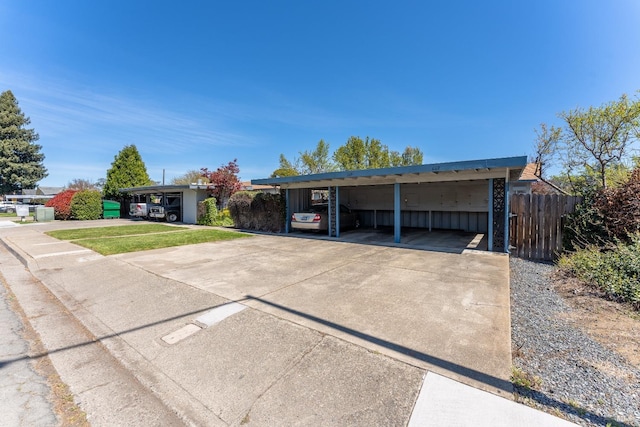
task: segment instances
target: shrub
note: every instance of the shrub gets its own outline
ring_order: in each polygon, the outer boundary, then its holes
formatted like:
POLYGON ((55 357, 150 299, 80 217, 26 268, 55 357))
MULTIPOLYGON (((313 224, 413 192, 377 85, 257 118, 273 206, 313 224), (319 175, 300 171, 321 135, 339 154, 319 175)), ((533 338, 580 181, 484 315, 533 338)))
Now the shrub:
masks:
POLYGON ((561 256, 558 266, 583 281, 595 286, 611 298, 632 303, 636 309, 640 309, 640 234, 636 233, 630 237, 631 243, 617 241, 615 247, 609 250, 604 250, 593 245, 577 251, 573 254, 561 256))
POLYGON ((218 216, 217 202, 216 198, 212 197, 204 200, 198 203, 198 219, 197 223, 201 225, 213 225, 216 220, 218 216))
POLYGON ((234 224, 233 220, 232 220, 228 209, 218 210, 216 198, 212 197, 204 200, 198 204, 198 224, 212 226, 233 226, 234 224))
POLYGON ((636 168, 633 171, 628 180, 618 187, 602 190, 599 195, 595 200, 595 207, 605 219, 605 224, 609 239, 616 239, 631 242, 631 236, 640 231, 640 200, 637 195, 640 194, 640 169, 636 168))
POLYGON ((229 211, 236 227, 255 230, 277 232, 281 231, 285 222, 285 217, 284 198, 279 194, 256 193, 254 192, 243 191, 234 194, 229 201, 229 211))
POLYGON ((575 211, 566 217, 562 236, 563 244, 563 248, 568 251, 572 251, 585 248, 593 245, 598 246, 606 246, 608 239, 608 234, 605 222, 605 218, 599 210, 595 206, 595 200, 601 195, 596 189, 591 189, 583 194, 583 201, 577 205, 575 211))
POLYGON ((256 194, 255 192, 247 191, 239 191, 232 195, 229 200, 228 207, 230 214, 236 228, 252 229, 253 227, 251 211, 251 203, 256 194))
POLYGON ((234 221, 231 217, 230 212, 228 208, 226 208, 221 211, 219 211, 219 213, 218 218, 214 224, 215 225, 220 226, 231 227, 234 225, 234 221))
POLYGON ((103 210, 101 193, 96 190, 82 190, 75 193, 70 203, 71 216, 73 219, 82 220, 96 220, 100 218, 103 210))
POLYGON ((251 209, 254 219, 254 223, 257 227, 258 230, 265 231, 279 232, 283 229, 285 221, 285 206, 284 199, 279 194, 257 193, 251 204, 251 209))
POLYGON ((51 199, 44 205, 47 207, 54 207, 54 215, 55 219, 62 220, 67 220, 71 218, 71 204, 73 197, 78 190, 66 190, 60 193, 59 193, 51 199))

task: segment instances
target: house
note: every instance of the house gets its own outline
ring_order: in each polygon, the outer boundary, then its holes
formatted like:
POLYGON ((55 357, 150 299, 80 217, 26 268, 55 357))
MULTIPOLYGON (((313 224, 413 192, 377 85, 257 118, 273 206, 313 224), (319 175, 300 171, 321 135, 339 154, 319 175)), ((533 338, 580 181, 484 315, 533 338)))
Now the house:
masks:
POLYGON ((522 171, 518 180, 511 183, 511 194, 561 194, 568 195, 568 193, 552 183, 545 180, 538 176, 538 168, 536 162, 528 163, 522 171))
POLYGON ((270 194, 279 194, 280 190, 279 187, 275 187, 270 185, 262 185, 254 184, 250 181, 245 181, 241 183, 242 190, 247 191, 257 191, 270 194))
POLYGON ((487 249, 493 251, 508 252, 509 222, 509 193, 519 180, 527 162, 526 156, 515 157, 477 160, 376 169, 343 171, 300 176, 269 178, 253 180, 252 184, 277 186, 284 191, 286 201, 285 232, 291 232, 290 216, 292 212, 304 212, 312 202, 312 194, 319 190, 326 191, 329 207, 328 236, 340 238, 340 205, 358 213, 361 226, 370 227, 387 226, 393 230, 393 242, 401 243, 402 227, 411 228, 454 230, 487 234, 487 249))
POLYGON ((21 201, 25 203, 40 202, 45 203, 43 202, 52 198, 56 195, 64 190, 64 187, 38 187, 35 189, 22 189, 21 194, 7 195, 5 196, 5 200, 21 201))

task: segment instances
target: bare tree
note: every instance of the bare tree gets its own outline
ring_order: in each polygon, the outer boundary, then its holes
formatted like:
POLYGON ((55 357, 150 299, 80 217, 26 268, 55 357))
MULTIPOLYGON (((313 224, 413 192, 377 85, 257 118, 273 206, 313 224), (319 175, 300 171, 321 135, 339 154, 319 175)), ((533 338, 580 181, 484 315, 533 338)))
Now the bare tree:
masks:
POLYGON ((86 179, 79 179, 75 178, 77 179, 73 179, 67 184, 66 189, 77 190, 93 190, 97 189, 97 188, 96 184, 86 179))
POLYGON ((545 171, 553 164, 558 152, 558 144, 562 136, 562 129, 552 126, 548 127, 546 123, 541 123, 540 128, 535 130, 536 136, 534 148, 535 150, 534 161, 536 165, 535 175, 542 178, 545 171))
POLYGON ((188 185, 193 183, 197 183, 199 180, 203 183, 208 183, 209 181, 207 177, 203 175, 202 171, 194 170, 189 170, 183 175, 175 177, 171 180, 171 184, 176 185, 188 185))

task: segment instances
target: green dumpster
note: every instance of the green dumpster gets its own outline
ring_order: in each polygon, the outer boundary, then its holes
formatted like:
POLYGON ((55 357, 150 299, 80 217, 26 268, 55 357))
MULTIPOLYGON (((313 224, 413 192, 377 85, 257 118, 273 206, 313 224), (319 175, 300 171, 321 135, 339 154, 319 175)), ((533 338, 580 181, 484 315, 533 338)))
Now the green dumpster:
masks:
POLYGON ((120 218, 120 203, 115 201, 107 200, 103 200, 103 219, 116 218, 120 218))

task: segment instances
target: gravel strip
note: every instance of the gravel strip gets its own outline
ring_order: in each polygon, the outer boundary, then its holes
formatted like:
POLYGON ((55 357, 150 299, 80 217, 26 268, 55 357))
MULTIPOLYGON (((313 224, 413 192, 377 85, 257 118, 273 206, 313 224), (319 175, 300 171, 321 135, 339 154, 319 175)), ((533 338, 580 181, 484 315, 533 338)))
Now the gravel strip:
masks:
POLYGON ((517 391, 526 403, 584 426, 628 425, 640 427, 640 371, 614 352, 606 349, 581 330, 570 324, 561 315, 572 310, 555 291, 550 280, 550 274, 556 270, 552 265, 511 258, 510 262, 511 276, 511 309, 513 364, 515 368, 540 378, 541 382, 534 390, 518 387, 517 391))

